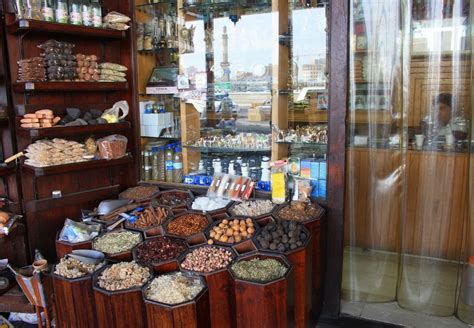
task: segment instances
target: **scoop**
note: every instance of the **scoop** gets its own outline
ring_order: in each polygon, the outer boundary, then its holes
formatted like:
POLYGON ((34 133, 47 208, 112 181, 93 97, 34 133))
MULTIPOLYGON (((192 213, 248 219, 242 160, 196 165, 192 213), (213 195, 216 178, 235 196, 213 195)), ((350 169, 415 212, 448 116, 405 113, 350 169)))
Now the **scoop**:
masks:
POLYGON ((115 200, 106 200, 101 202, 98 207, 97 211, 97 215, 102 216, 102 215, 106 215, 121 207, 126 205, 130 203, 131 201, 132 200, 124 199, 117 199, 115 200))
POLYGON ((91 264, 95 264, 93 265, 100 263, 105 260, 104 259, 105 257, 104 253, 98 251, 92 250, 73 250, 71 254, 68 254, 68 256, 84 263, 91 264))

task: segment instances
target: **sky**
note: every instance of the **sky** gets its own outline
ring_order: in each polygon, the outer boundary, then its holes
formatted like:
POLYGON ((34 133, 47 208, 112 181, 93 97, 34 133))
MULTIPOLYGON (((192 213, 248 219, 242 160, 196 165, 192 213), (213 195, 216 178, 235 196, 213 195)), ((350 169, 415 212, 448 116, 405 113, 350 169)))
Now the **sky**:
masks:
MULTIPOLYGON (((227 25, 227 31, 229 38, 229 58, 233 77, 238 70, 250 72, 258 71, 259 66, 272 64, 272 57, 278 55, 273 53, 278 43, 278 35, 274 33, 278 18, 276 13, 262 13, 264 14, 243 15, 236 25, 228 18, 218 18, 214 20, 214 57, 217 68, 216 75, 220 75, 219 66, 222 59, 222 35, 223 27, 227 25)), ((308 8, 310 9, 297 10, 293 11, 294 59, 298 59, 298 65, 313 63, 316 58, 325 56, 326 50, 326 34, 325 30, 326 24, 324 8, 308 8)), ((187 24, 196 26, 194 37, 195 53, 182 55, 181 62, 185 68, 193 66, 203 71, 205 70, 205 51, 203 21, 195 21, 187 24)))

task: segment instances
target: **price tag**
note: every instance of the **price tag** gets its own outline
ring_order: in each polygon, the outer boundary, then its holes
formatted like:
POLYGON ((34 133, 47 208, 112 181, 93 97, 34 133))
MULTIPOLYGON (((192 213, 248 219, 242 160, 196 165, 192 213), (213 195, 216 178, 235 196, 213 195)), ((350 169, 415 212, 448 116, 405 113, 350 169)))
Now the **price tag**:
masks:
POLYGON ((21 28, 25 28, 29 27, 29 21, 27 20, 20 20, 19 23, 19 27, 21 28))
POLYGON ((25 90, 34 90, 35 88, 35 84, 33 83, 25 83, 25 90))

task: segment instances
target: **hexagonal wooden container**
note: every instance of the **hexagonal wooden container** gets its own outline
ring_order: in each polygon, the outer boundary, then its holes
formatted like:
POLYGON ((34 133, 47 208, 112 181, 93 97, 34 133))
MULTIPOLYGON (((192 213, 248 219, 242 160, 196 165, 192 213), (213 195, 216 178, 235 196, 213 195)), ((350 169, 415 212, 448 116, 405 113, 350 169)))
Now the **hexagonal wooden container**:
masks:
MULTIPOLYGON (((262 214, 257 216, 245 216, 252 218, 257 221, 260 219, 271 216, 271 215, 273 212, 278 206, 277 204, 274 204, 273 208, 267 213, 262 214)), ((239 202, 235 202, 232 204, 233 205, 229 207, 227 213, 228 211, 229 216, 240 216, 242 215, 238 215, 233 212, 233 209, 240 204, 239 202)))
MULTIPOLYGON (((202 213, 206 213, 208 214, 214 219, 222 217, 223 214, 226 214, 228 209, 232 206, 234 202, 232 201, 230 201, 226 206, 215 210, 207 211, 203 211, 195 209, 192 208, 192 206, 193 202, 189 202, 188 206, 188 210, 201 212, 202 213)), ((199 197, 195 197, 195 198, 193 201, 200 197, 201 197, 200 195, 199 197)))
POLYGON ((73 243, 68 242, 59 240, 59 236, 60 232, 58 232, 56 236, 56 240, 55 245, 56 250, 57 258, 61 258, 68 254, 72 253, 73 250, 82 249, 91 249, 92 247, 92 240, 86 241, 85 242, 73 243))
POLYGON ((144 241, 136 246, 132 249, 133 258, 136 262, 141 264, 152 268, 155 273, 165 273, 178 270, 179 266, 178 264, 178 260, 182 254, 183 254, 190 248, 185 239, 181 238, 163 236, 159 236, 157 237, 149 238, 144 241), (162 261, 151 263, 145 263, 138 258, 137 253, 137 249, 140 245, 145 244, 150 241, 154 239, 158 239, 159 238, 168 238, 183 241, 186 245, 186 250, 179 254, 175 259, 171 259, 166 261, 162 261))
POLYGON ((178 214, 186 211, 190 202, 194 201, 194 196, 192 192, 188 190, 184 190, 175 189, 171 190, 162 191, 152 199, 152 202, 155 201, 160 205, 164 205, 169 206, 172 210, 174 214, 178 214), (174 194, 172 193, 181 195, 186 198, 186 201, 181 204, 172 206, 164 203, 160 200, 164 195, 174 194))
POLYGON ((151 237, 162 235, 163 235, 163 226, 166 222, 174 217, 172 209, 170 207, 162 205, 158 205, 154 207, 158 207, 166 209, 168 213, 167 217, 162 224, 158 225, 154 225, 146 227, 140 228, 142 227, 136 227, 126 221, 125 221, 124 225, 125 229, 135 231, 141 232, 146 238, 151 237))
POLYGON ((103 328, 116 327, 120 327, 127 328, 132 327, 141 328, 146 327, 146 312, 141 290, 143 286, 117 291, 108 291, 98 286, 97 282, 100 275, 106 268, 110 267, 110 264, 97 271, 93 276, 93 281, 94 299, 96 307, 97 317, 97 327, 103 328))
MULTIPOLYGON (((146 291, 151 281, 143 287, 142 292, 146 308, 147 322, 147 327, 173 328, 177 327, 200 328, 206 328, 211 327, 210 322, 209 299, 209 294, 207 286, 191 301, 172 305, 158 302, 146 298, 146 291)), ((200 278, 204 284, 205 285, 204 279, 200 278)))
MULTIPOLYGON (((127 261, 132 261, 133 257, 132 253, 133 247, 132 249, 125 251, 117 253, 112 254, 110 253, 104 253, 106 257, 106 259, 119 262, 122 261, 129 262, 127 261)), ((140 236, 140 240, 139 242, 140 244, 143 240, 143 236, 140 232, 136 231, 132 231, 124 229, 117 229, 100 235, 93 240, 92 245, 92 249, 94 249, 93 246, 96 240, 108 233, 117 232, 128 231, 136 234, 140 236)))
POLYGON ((89 274, 80 278, 70 279, 61 276, 54 273, 55 269, 54 267, 51 275, 54 291, 56 313, 55 322, 58 327, 97 327, 97 317, 93 291, 92 287, 93 281, 93 274, 89 274))
MULTIPOLYGON (((166 222, 163 226, 164 234, 168 236, 179 238, 185 238, 192 241, 197 238, 200 242, 200 240, 207 229, 213 222, 213 221, 210 215, 208 214, 197 211, 186 211, 176 215, 171 219, 166 222), (171 233, 168 231, 168 227, 170 223, 179 218, 189 214, 195 214, 199 215, 204 216, 207 218, 208 222, 207 226, 200 232, 187 236, 182 236, 171 233)), ((193 242, 190 243, 193 244, 193 242)))
POLYGON ((236 262, 257 258, 272 258, 276 259, 285 265, 288 269, 285 275, 281 278, 265 283, 249 281, 238 279, 230 266, 229 270, 232 280, 233 301, 235 305, 235 312, 236 328, 258 327, 267 328, 281 328, 292 327, 294 324, 293 320, 294 316, 293 312, 294 306, 294 278, 292 266, 284 256, 274 254, 258 252, 240 257, 236 262))
MULTIPOLYGON (((265 252, 285 255, 286 257, 293 267, 295 281, 294 285, 295 295, 295 302, 294 317, 295 327, 302 328, 317 324, 315 322, 311 323, 312 317, 312 284, 313 280, 312 271, 313 252, 312 243, 312 237, 310 231, 303 226, 303 230, 306 234, 308 236, 302 246, 295 249, 284 252, 275 251, 263 249, 257 239, 258 235, 263 231, 261 229, 254 237, 254 243, 260 251, 265 252)), ((271 221, 262 222, 261 220, 262 228, 271 221)))
MULTIPOLYGON (((189 249, 178 261, 180 265, 180 271, 191 274, 203 276, 207 284, 209 293, 211 327, 228 328, 235 327, 234 312, 234 308, 232 300, 231 277, 227 267, 210 273, 191 271, 183 268, 181 265, 187 254, 200 247, 205 247, 208 245, 200 245, 189 249)), ((233 249, 228 247, 213 245, 209 247, 220 247, 230 251, 233 254, 234 260, 238 257, 233 249)))

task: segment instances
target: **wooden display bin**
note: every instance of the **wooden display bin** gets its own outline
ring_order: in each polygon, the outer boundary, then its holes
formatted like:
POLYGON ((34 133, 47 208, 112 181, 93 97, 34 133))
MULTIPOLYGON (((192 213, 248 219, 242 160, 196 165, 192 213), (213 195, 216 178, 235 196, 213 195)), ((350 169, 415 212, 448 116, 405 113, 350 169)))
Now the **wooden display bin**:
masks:
MULTIPOLYGON (((169 328, 181 327, 192 328, 206 328, 211 327, 210 321, 209 300, 209 294, 207 286, 196 296, 194 300, 173 305, 162 303, 147 299, 146 295, 146 291, 151 281, 143 287, 142 291, 146 309, 147 323, 147 327, 154 328, 154 327, 169 328)), ((200 278, 202 281, 204 284, 204 279, 200 278)))
MULTIPOLYGON (((200 245, 189 249, 179 260, 180 268, 181 271, 195 275, 203 276, 207 284, 209 292, 210 311, 211 327, 227 328, 231 328, 235 327, 234 316, 234 309, 232 301, 231 282, 231 277, 227 267, 213 272, 208 273, 192 271, 182 268, 181 264, 188 253, 192 252, 195 249, 206 245, 200 245)), ((233 249, 228 247, 215 245, 211 247, 220 247, 224 248, 232 253, 235 261, 237 255, 233 249)))
POLYGON ((197 211, 205 214, 209 214, 213 220, 219 220, 225 218, 224 216, 227 216, 227 210, 232 206, 234 202, 232 201, 230 201, 226 206, 215 210, 210 211, 206 211, 194 210, 192 207, 193 202, 190 202, 188 205, 188 210, 193 211, 197 211))
POLYGON ((174 206, 169 206, 172 210, 174 215, 179 214, 184 212, 188 210, 188 205, 194 200, 194 196, 192 192, 188 190, 188 191, 184 190, 172 189, 174 190, 161 191, 151 202, 155 201, 160 205, 165 205, 167 204, 162 204, 161 199, 161 198, 170 194, 178 194, 188 199, 182 204, 174 206))
MULTIPOLYGON (((278 205, 275 204, 272 209, 272 210, 267 213, 262 214, 257 216, 245 216, 253 219, 258 222, 259 220, 264 219, 271 216, 273 212, 277 207, 278 209, 278 205)), ((237 202, 235 202, 229 207, 228 212, 229 216, 240 216, 233 212, 235 207, 239 205, 241 203, 237 202)))
POLYGON ((57 258, 63 258, 66 254, 70 254, 73 250, 84 249, 88 250, 92 248, 92 240, 87 241, 78 243, 72 243, 64 241, 59 240, 59 236, 60 232, 58 232, 56 236, 56 241, 55 246, 56 250, 57 258))
POLYGON ((56 314, 55 320, 57 327, 97 327, 97 316, 92 285, 93 285, 93 274, 89 274, 83 277, 74 279, 69 279, 53 273, 51 274, 54 291, 56 314))
POLYGON ((155 206, 156 207, 165 208, 168 213, 167 217, 164 222, 160 225, 149 226, 143 228, 135 227, 126 221, 125 221, 124 225, 125 229, 135 231, 141 232, 145 237, 146 238, 158 236, 164 234, 163 228, 163 224, 164 224, 168 221, 174 217, 172 209, 170 207, 162 205, 155 206))
POLYGON ((192 210, 193 211, 187 211, 186 209, 186 211, 179 214, 175 215, 175 217, 167 221, 163 226, 164 234, 167 236, 178 238, 186 238, 187 241, 192 245, 203 242, 201 241, 203 237, 205 242, 205 237, 204 233, 213 222, 213 221, 210 215, 206 213, 201 212, 192 210), (175 235, 175 234, 169 232, 168 229, 169 224, 180 217, 184 216, 190 214, 196 214, 204 216, 207 218, 208 222, 207 226, 200 232, 194 234, 186 237, 184 236, 175 235))
MULTIPOLYGON (((284 252, 273 251, 262 248, 257 238, 258 234, 254 235, 254 243, 260 251, 265 252, 285 255, 288 260, 293 266, 294 284, 294 300, 295 306, 294 311, 295 319, 294 317, 295 327, 299 328, 310 327, 311 325, 312 305, 312 287, 313 283, 312 266, 313 254, 312 237, 310 231, 304 227, 303 228, 304 233, 308 236, 302 246, 295 249, 284 252)), ((271 221, 262 222, 261 220, 262 227, 269 223, 271 221)))
POLYGON ((137 248, 141 245, 145 244, 150 241, 154 239, 159 239, 165 237, 174 240, 182 240, 186 245, 186 249, 182 252, 184 253, 190 248, 185 239, 181 238, 162 236, 156 237, 147 239, 143 242, 134 247, 132 251, 134 261, 141 264, 145 266, 151 267, 155 273, 165 273, 174 271, 178 270, 179 266, 178 263, 178 259, 183 254, 180 254, 177 258, 166 261, 157 262, 153 263, 145 263, 138 258, 137 253, 137 248))
POLYGON ((232 278, 233 301, 235 305, 235 312, 236 328, 258 327, 267 328, 284 328, 293 326, 294 292, 294 278, 292 266, 284 256, 273 254, 259 252, 240 257, 236 262, 258 258, 264 259, 269 258, 273 258, 284 264, 288 269, 286 275, 282 278, 265 283, 247 281, 237 278, 231 266, 229 270, 232 278))
MULTIPOLYGON (((132 247, 132 249, 125 251, 117 253, 112 254, 103 252, 105 253, 106 259, 119 262, 124 261, 124 262, 128 262, 133 260, 132 247)), ((143 242, 143 238, 142 234, 136 231, 131 231, 123 229, 117 229, 119 230, 114 230, 100 235, 93 240, 92 245, 92 249, 94 249, 93 245, 94 245, 95 241, 103 236, 108 233, 117 232, 128 231, 136 234, 140 236, 140 240, 139 243, 143 242)))
POLYGON ((108 291, 98 286, 98 278, 103 271, 111 265, 108 265, 97 271, 93 276, 93 282, 94 298, 97 315, 97 327, 105 328, 112 327, 128 328, 132 327, 137 328, 141 328, 146 327, 146 312, 141 290, 142 286, 118 291, 108 291))

